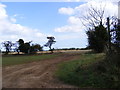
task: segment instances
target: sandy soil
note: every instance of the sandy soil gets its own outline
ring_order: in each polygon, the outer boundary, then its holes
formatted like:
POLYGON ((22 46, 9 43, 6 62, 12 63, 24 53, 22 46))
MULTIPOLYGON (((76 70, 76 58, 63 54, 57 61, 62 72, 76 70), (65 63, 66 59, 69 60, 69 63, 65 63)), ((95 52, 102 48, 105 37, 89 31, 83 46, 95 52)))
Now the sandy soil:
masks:
POLYGON ((60 56, 53 59, 45 60, 43 60, 35 62, 24 64, 11 66, 3 67, 3 88, 75 88, 75 86, 65 84, 57 79, 54 75, 54 73, 57 68, 58 64, 65 61, 74 60, 80 55, 76 54, 70 53, 68 54, 63 54, 60 56))

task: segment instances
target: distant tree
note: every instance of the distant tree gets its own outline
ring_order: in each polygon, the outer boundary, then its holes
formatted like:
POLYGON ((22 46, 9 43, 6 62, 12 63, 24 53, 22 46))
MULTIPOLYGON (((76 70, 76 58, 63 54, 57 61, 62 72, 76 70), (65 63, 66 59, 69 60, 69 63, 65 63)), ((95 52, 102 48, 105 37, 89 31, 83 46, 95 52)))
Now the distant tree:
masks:
POLYGON ((19 55, 19 51, 18 42, 17 42, 15 43, 14 43, 13 47, 14 45, 14 52, 18 52, 19 55))
POLYGON ((30 53, 36 53, 38 51, 43 51, 43 47, 41 45, 37 44, 34 45, 34 43, 31 47, 30 45, 30 53))
POLYGON ((108 34, 106 29, 101 23, 98 27, 97 25, 94 30, 91 30, 87 31, 88 39, 89 47, 94 50, 94 51, 99 53, 102 52, 103 52, 108 40, 108 34))
POLYGON ((48 41, 44 46, 49 47, 50 51, 53 52, 53 49, 51 47, 53 43, 54 45, 56 41, 53 41, 56 39, 53 37, 47 37, 48 41))
POLYGON ((20 45, 24 44, 24 40, 23 39, 19 39, 18 41, 19 45, 20 45))
POLYGON ((34 47, 35 50, 39 51, 43 51, 43 47, 41 45, 37 44, 35 44, 34 47))
POLYGON ((30 44, 31 42, 24 43, 24 40, 23 39, 19 39, 18 44, 19 42, 19 47, 17 48, 21 51, 19 52, 28 53, 30 52, 30 44))
POLYGON ((6 52, 7 55, 10 51, 11 50, 13 49, 11 48, 13 45, 14 44, 10 41, 5 41, 2 43, 3 45, 4 48, 5 46, 6 52))

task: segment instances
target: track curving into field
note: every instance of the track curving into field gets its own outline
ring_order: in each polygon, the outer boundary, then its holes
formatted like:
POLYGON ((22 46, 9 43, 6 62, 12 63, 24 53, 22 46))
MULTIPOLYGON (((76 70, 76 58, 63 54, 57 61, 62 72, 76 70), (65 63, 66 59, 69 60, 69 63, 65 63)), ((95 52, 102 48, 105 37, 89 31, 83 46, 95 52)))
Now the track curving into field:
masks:
POLYGON ((53 59, 37 61, 38 62, 33 62, 25 64, 16 65, 12 66, 9 66, 3 67, 3 88, 77 88, 74 86, 65 84, 57 79, 54 75, 54 73, 57 68, 58 64, 65 61, 74 60, 81 55, 77 54, 79 53, 74 54, 76 53, 65 53, 53 59))

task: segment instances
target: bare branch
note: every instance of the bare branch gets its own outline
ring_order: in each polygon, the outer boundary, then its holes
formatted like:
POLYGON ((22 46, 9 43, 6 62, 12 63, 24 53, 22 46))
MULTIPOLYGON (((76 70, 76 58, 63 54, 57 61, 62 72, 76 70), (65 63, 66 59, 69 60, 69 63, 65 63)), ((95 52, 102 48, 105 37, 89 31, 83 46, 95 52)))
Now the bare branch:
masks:
POLYGON ((96 8, 91 5, 87 12, 87 14, 83 16, 82 16, 81 20, 82 19, 81 21, 82 23, 87 29, 92 28, 100 24, 101 22, 103 25, 104 14, 106 5, 102 6, 104 5, 100 4, 100 8, 97 8, 96 6, 96 8))

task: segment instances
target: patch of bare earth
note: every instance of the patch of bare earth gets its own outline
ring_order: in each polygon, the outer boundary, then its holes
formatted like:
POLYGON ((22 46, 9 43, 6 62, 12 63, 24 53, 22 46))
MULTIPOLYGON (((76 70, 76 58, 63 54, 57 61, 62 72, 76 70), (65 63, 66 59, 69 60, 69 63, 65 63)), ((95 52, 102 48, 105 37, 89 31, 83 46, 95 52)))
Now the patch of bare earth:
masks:
POLYGON ((65 84, 57 79, 54 75, 54 73, 57 68, 58 64, 62 62, 76 59, 79 55, 77 54, 64 54, 62 55, 57 57, 53 59, 45 60, 43 60, 35 62, 25 64, 10 66, 3 67, 3 88, 75 88, 75 86, 65 84))

